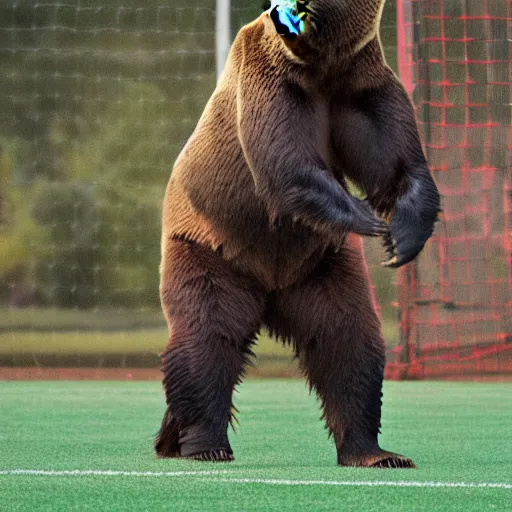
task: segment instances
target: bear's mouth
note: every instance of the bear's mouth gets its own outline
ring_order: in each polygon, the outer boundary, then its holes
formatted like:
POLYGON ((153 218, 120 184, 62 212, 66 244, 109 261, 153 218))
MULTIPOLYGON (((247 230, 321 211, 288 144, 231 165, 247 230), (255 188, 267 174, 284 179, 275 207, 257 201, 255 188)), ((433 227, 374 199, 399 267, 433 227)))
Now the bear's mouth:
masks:
POLYGON ((310 11, 308 6, 309 0, 271 0, 265 2, 266 12, 269 16, 274 24, 276 30, 279 35, 292 41, 306 32, 308 27, 308 22, 310 11))

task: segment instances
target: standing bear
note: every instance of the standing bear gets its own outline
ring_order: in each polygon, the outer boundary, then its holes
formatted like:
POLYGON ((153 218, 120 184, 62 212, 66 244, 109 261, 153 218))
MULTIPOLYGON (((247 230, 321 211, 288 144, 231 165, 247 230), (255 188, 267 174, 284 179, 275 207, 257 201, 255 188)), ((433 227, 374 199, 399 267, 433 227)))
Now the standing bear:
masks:
POLYGON ((348 466, 414 468, 412 460, 381 449, 378 444, 385 351, 380 325, 374 307, 360 235, 382 237, 390 259, 384 264, 395 268, 415 259, 432 233, 441 202, 421 147, 414 112, 406 93, 384 59, 378 31, 384 0, 273 0, 265 13, 241 30, 233 45, 223 75, 196 128, 175 164, 164 201, 160 298, 169 331, 169 342, 162 356, 167 409, 155 445, 158 456, 217 461, 234 460, 227 430, 234 417, 232 394, 253 354, 251 349, 262 326, 292 346, 309 383, 320 399, 326 426, 336 443, 338 464, 348 466), (348 192, 347 179, 366 192, 366 200, 358 200, 348 192))

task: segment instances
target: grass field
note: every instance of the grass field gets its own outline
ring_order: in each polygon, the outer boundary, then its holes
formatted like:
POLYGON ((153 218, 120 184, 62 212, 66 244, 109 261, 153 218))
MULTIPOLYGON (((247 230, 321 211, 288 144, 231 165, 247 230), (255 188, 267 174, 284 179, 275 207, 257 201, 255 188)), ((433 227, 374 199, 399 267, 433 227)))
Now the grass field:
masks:
MULTIPOLYGON (((147 328, 132 330, 106 331, 81 331, 77 330, 63 331, 21 331, 0 333, 0 354, 19 353, 17 354, 32 353, 37 355, 50 353, 59 354, 102 354, 148 352, 160 353, 167 342, 167 327, 147 328)), ((277 343, 264 332, 260 336, 255 350, 258 354, 267 355, 280 355, 288 352, 282 348, 281 344, 277 343)), ((391 337, 385 335, 397 326, 384 325, 384 335, 387 340, 391 337)))
POLYGON ((165 326, 165 322, 161 310, 157 308, 145 310, 129 309, 118 309, 106 307, 88 310, 55 308, 0 308, 0 332, 25 330, 26 331, 55 331, 96 330, 100 331, 133 329, 146 327, 165 326))
MULTIPOLYGON (((159 368, 161 363, 159 355, 165 347, 168 335, 166 328, 142 329, 133 331, 99 332, 68 331, 30 332, 22 332, 0 333, 0 366, 17 367, 35 366, 46 367, 88 367, 95 368, 110 367, 159 368)), ((290 347, 277 343, 266 334, 261 334, 254 350, 257 356, 257 368, 250 370, 253 375, 256 371, 258 376, 291 376, 300 375, 290 347)))
POLYGON ((385 384, 382 446, 409 455, 418 465, 418 470, 379 470, 338 468, 335 463, 335 450, 322 427, 316 402, 300 381, 250 380, 241 387, 235 403, 241 409, 239 433, 231 437, 237 461, 227 465, 176 460, 157 460, 152 453, 152 437, 157 430, 163 409, 163 397, 158 383, 82 382, 0 382, 0 511, 7 511, 232 511, 311 511, 322 510, 367 511, 457 511, 512 510, 512 384, 498 384, 410 382, 385 384))

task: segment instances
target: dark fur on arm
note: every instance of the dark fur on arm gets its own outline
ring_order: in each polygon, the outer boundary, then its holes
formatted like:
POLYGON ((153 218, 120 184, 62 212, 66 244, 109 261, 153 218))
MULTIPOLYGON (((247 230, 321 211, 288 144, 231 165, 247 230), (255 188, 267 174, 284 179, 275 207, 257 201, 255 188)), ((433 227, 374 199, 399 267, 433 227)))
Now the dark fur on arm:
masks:
POLYGON ((421 145, 413 108, 405 91, 391 71, 389 79, 382 87, 355 92, 351 107, 342 106, 337 114, 336 144, 342 157, 343 172, 362 187, 368 195, 367 200, 375 211, 388 221, 390 233, 384 237, 389 259, 384 265, 397 268, 413 260, 421 251, 432 234, 440 209, 440 196, 429 170, 421 145))
POLYGON ((383 265, 397 268, 415 259, 433 233, 440 209, 440 200, 437 188, 427 168, 421 167, 412 170, 406 178, 405 191, 397 200, 389 224, 390 237, 385 239, 388 250, 389 260, 383 265))
POLYGON ((247 161, 253 175, 257 194, 266 203, 271 220, 285 215, 337 240, 349 231, 370 236, 384 235, 387 231, 386 225, 374 215, 369 205, 351 196, 336 180, 323 161, 318 150, 319 134, 326 127, 327 119, 322 117, 304 91, 297 84, 281 83, 277 77, 258 77, 253 75, 242 77, 238 92, 238 129, 240 141, 247 161))

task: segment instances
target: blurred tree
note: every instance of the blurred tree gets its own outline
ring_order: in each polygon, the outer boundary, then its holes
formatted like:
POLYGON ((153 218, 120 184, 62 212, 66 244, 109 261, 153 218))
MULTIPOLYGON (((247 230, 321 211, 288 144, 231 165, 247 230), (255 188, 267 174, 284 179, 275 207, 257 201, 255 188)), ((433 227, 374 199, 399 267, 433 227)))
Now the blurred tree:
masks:
POLYGON ((0 142, 17 140, 21 150, 2 152, 0 271, 5 298, 13 284, 13 271, 17 282, 28 282, 33 279, 25 272, 14 270, 26 267, 27 257, 35 271, 35 281, 47 303, 67 307, 88 307, 102 303, 137 307, 158 305, 158 269, 160 245, 160 211, 164 188, 174 160, 191 132, 215 84, 214 67, 215 0, 175 0, 170 5, 157 0, 134 0, 112 3, 71 0, 65 4, 48 2, 43 4, 22 1, 0 6, 0 91, 0 142))
POLYGON ((44 254, 45 248, 46 233, 38 227, 30 213, 31 195, 31 190, 16 180, 16 162, 20 163, 22 169, 22 158, 26 145, 23 140, 14 138, 9 139, 3 138, 0 141, 0 301, 12 304, 29 300, 29 296, 36 296, 31 279, 33 263, 44 254))
POLYGON ((61 306, 91 307, 100 303, 117 304, 136 307, 158 305, 158 267, 160 255, 160 225, 162 194, 170 173, 173 147, 169 142, 175 135, 175 127, 167 120, 172 117, 166 110, 169 106, 165 96, 157 87, 145 84, 126 85, 124 95, 113 99, 107 108, 92 109, 83 117, 81 125, 69 130, 69 119, 56 116, 50 132, 52 143, 61 156, 66 180, 40 185, 36 195, 34 212, 36 220, 50 231, 53 248, 46 261, 41 261, 38 270, 39 279, 44 286, 51 301, 61 306))

